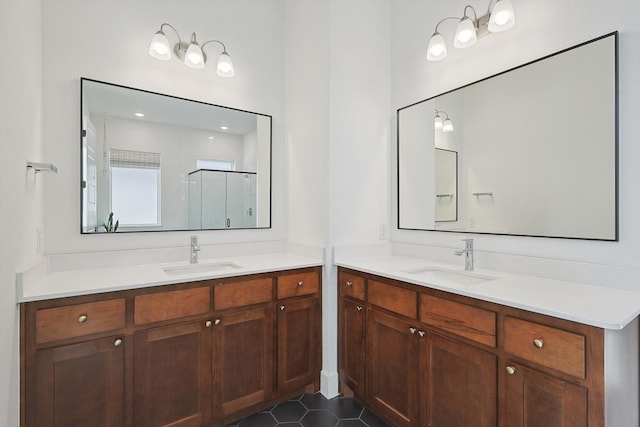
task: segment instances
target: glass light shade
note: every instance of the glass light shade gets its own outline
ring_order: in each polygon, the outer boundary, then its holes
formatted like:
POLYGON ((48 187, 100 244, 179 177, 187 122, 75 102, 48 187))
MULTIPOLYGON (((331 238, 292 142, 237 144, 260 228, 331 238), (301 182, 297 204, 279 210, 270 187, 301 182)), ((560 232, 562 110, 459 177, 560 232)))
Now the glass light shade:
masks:
POLYGON ((222 77, 233 77, 235 74, 235 70, 231 58, 225 50, 220 55, 217 62, 217 74, 222 77))
POLYGON ((440 33, 435 32, 430 39, 427 51, 427 59, 430 61, 438 61, 444 59, 447 55, 447 48, 444 39, 440 33))
POLYGON ((434 126, 436 130, 442 130, 443 126, 443 119, 438 115, 440 114, 436 114, 434 120, 434 126))
POLYGON ((205 64, 203 53, 200 47, 196 42, 189 43, 189 45, 187 50, 185 54, 184 62, 186 66, 196 69, 200 69, 204 68, 205 64))
POLYGON ((448 118, 444 120, 442 131, 445 132, 451 132, 455 129, 454 128, 452 121, 448 118))
POLYGON ((149 46, 149 54, 153 57, 157 59, 166 61, 171 59, 171 49, 168 40, 166 36, 161 30, 155 33, 149 46))
POLYGON ((465 16, 459 22, 456 31, 454 39, 454 47, 459 48, 464 48, 469 47, 476 43, 477 39, 477 35, 475 26, 473 22, 469 17, 465 16))
POLYGON ((501 32, 510 29, 515 23, 515 16, 512 4, 510 0, 498 0, 491 12, 488 27, 489 32, 501 32))

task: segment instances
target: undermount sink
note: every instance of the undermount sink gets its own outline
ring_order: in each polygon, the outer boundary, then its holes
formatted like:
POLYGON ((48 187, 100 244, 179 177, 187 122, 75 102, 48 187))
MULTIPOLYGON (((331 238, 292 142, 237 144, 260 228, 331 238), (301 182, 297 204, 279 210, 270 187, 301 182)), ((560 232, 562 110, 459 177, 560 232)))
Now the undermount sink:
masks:
POLYGON ((241 266, 232 262, 223 261, 221 262, 209 262, 192 264, 176 265, 164 267, 162 268, 165 273, 169 275, 178 275, 202 273, 209 273, 242 268, 241 266))
POLYGON ((497 277, 480 274, 469 271, 462 271, 452 270, 436 267, 423 267, 414 269, 406 270, 404 271, 417 276, 421 279, 429 282, 435 284, 446 282, 446 284, 455 284, 470 287, 497 279, 497 277))

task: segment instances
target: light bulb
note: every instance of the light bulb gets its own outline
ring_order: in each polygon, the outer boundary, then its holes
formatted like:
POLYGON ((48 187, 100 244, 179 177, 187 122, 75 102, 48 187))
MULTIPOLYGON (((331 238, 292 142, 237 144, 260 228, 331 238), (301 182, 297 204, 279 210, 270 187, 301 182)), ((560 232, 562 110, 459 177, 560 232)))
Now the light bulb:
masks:
POLYGON ((164 33, 160 30, 155 33, 149 46, 149 54, 153 57, 160 60, 171 60, 171 52, 168 39, 164 33))
POLYGON ((443 120, 437 112, 434 119, 434 126, 436 130, 442 130, 443 126, 443 120))
POLYGON ((475 25, 471 19, 466 16, 459 21, 456 31, 454 39, 454 47, 459 48, 465 48, 473 45, 477 41, 477 37, 475 25))
POLYGON ((223 51, 219 57, 217 63, 217 74, 222 77, 233 77, 235 74, 235 70, 231 58, 226 51, 223 51))
POLYGON ((515 23, 515 16, 512 4, 510 0, 498 0, 491 12, 488 27, 489 32, 501 32, 510 29, 515 23))
POLYGON ((444 120, 442 131, 445 132, 452 132, 454 129, 452 121, 448 118, 444 120))
POLYGON ((192 41, 189 45, 185 55, 184 62, 188 67, 196 69, 200 69, 204 68, 205 63, 202 51, 200 47, 196 41, 192 41))
POLYGON ((444 59, 447 55, 447 50, 446 45, 444 39, 440 33, 435 32, 430 39, 427 51, 427 59, 430 61, 438 61, 444 59))

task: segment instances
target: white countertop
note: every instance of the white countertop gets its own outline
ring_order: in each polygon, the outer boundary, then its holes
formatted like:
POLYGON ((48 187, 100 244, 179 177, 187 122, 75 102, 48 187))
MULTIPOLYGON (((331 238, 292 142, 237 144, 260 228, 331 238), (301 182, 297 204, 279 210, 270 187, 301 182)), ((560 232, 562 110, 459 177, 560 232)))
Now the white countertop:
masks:
POLYGON ((17 298, 19 303, 33 301, 139 288, 252 274, 318 266, 323 264, 322 259, 306 257, 284 253, 269 253, 254 255, 228 257, 212 259, 201 259, 198 265, 202 266, 211 263, 233 263, 239 267, 223 268, 217 271, 209 271, 169 275, 162 269, 166 267, 189 266, 189 262, 176 262, 160 264, 149 264, 122 266, 53 272, 48 272, 37 280, 29 281, 24 281, 18 285, 17 298))
POLYGON ((440 263, 418 258, 394 255, 386 255, 363 258, 345 259, 336 260, 336 265, 376 275, 500 304, 603 328, 618 330, 623 328, 640 314, 640 292, 614 289, 557 280, 547 279, 488 270, 476 269, 472 274, 488 276, 492 279, 478 284, 469 285, 443 280, 426 279, 420 275, 409 271, 429 267, 437 268, 465 274, 463 266, 440 263))

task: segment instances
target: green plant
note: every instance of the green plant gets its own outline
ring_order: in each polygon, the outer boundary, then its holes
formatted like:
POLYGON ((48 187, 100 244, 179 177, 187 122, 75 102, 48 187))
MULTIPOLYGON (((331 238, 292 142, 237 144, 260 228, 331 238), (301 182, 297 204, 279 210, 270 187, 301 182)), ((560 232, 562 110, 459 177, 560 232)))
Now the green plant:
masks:
POLYGON ((104 228, 106 232, 116 232, 119 226, 119 220, 116 220, 115 225, 113 222, 113 213, 112 211, 109 215, 108 219, 106 224, 103 224, 104 228))

